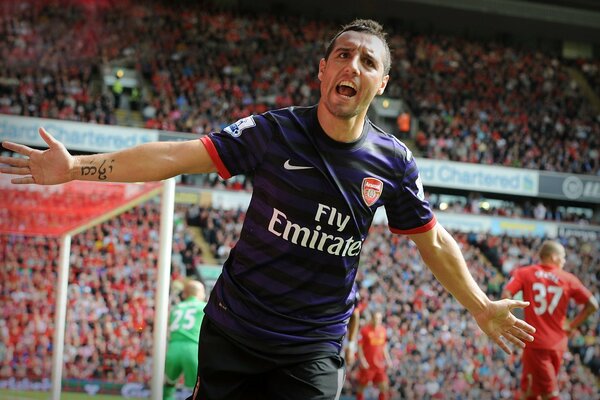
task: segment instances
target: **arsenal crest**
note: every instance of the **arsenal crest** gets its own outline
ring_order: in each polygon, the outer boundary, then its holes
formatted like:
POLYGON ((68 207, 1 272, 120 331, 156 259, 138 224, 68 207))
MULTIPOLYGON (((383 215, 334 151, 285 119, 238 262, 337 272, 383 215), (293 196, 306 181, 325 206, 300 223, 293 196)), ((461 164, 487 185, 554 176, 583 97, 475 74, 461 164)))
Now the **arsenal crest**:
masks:
POLYGON ((363 179, 362 186, 362 196, 365 203, 369 207, 377 201, 381 195, 383 190, 383 184, 381 180, 372 177, 368 177, 363 179))

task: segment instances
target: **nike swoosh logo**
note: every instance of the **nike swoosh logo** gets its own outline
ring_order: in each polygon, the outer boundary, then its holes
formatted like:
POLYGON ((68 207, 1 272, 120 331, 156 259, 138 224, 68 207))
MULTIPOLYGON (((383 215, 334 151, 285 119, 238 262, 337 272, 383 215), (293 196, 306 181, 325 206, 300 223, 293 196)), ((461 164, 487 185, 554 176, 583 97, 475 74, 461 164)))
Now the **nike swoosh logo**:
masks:
POLYGON ((309 166, 302 166, 294 165, 290 164, 290 159, 288 159, 284 164, 284 168, 287 170, 300 170, 311 169, 315 167, 309 166))

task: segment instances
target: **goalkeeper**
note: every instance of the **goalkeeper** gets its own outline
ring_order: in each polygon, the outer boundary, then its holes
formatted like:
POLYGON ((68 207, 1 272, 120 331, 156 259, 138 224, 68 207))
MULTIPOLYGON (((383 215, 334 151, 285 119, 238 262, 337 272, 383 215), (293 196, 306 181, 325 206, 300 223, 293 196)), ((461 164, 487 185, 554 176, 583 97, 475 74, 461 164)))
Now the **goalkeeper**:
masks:
POLYGON ((192 393, 197 378, 199 333, 204 315, 205 299, 205 287, 200 281, 190 280, 185 284, 182 295, 183 301, 173 307, 169 319, 169 339, 166 357, 165 372, 165 380, 163 394, 163 399, 174 399, 175 385, 183 372, 184 378, 184 385, 188 395, 192 393))

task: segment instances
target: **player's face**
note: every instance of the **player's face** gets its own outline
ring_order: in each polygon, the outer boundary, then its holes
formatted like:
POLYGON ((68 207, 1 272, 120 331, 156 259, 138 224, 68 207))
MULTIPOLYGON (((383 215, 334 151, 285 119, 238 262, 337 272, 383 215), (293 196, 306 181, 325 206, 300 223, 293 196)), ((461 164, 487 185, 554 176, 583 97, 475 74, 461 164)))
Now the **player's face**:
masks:
POLYGON ((336 117, 346 119, 365 115, 369 106, 375 95, 382 94, 389 79, 389 75, 384 75, 384 61, 386 53, 384 43, 377 37, 367 33, 348 31, 339 36, 327 60, 323 59, 320 62, 318 76, 321 82, 321 101, 329 112, 336 117))
POLYGON ((376 312, 373 316, 372 322, 374 326, 379 326, 381 325, 383 320, 383 316, 382 313, 378 312, 376 312))

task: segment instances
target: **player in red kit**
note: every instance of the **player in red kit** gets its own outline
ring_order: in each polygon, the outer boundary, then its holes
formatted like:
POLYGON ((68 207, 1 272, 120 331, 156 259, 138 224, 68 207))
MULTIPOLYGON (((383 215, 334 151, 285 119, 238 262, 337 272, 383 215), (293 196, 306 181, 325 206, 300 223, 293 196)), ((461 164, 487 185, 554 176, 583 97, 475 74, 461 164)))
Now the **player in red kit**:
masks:
POLYGON ((391 366, 392 362, 387 347, 387 334, 386 329, 382 323, 382 313, 378 311, 373 313, 370 323, 363 327, 360 331, 360 336, 358 350, 359 363, 357 400, 364 400, 364 390, 370 382, 378 385, 379 391, 379 400, 383 400, 387 399, 389 388, 386 367, 391 366))
POLYGON ((540 264, 523 267, 514 270, 511 277, 504 290, 504 297, 511 297, 521 290, 523 294, 523 300, 531 302, 531 306, 525 309, 525 320, 536 328, 535 340, 525 347, 522 358, 523 368, 521 384, 525 399, 537 399, 539 395, 543 399, 559 399, 557 377, 562 360, 563 352, 567 349, 568 335, 584 322, 588 316, 598 309, 598 302, 591 292, 586 288, 576 276, 563 270, 565 259, 565 249, 560 243, 553 241, 544 241, 539 252, 540 264), (571 298, 579 305, 585 305, 571 322, 566 319, 567 307, 571 298))

